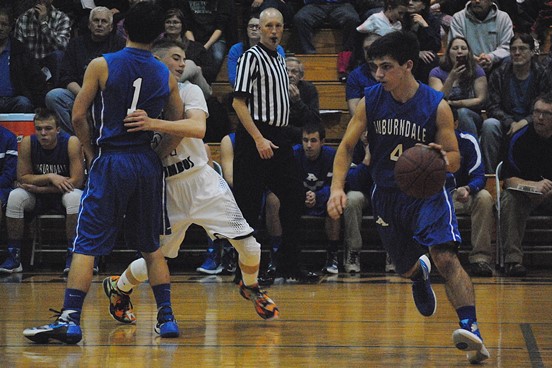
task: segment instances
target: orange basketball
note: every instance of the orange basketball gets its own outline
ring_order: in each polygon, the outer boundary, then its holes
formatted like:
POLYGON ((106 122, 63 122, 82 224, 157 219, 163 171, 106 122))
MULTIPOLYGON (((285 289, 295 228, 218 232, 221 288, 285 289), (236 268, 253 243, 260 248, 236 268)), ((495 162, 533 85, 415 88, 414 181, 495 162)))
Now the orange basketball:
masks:
POLYGON ((444 187, 446 176, 446 164, 441 154, 437 151, 426 146, 417 145, 403 152, 396 163, 394 168, 395 180, 401 190, 410 196, 421 199, 430 197, 440 191, 444 187))

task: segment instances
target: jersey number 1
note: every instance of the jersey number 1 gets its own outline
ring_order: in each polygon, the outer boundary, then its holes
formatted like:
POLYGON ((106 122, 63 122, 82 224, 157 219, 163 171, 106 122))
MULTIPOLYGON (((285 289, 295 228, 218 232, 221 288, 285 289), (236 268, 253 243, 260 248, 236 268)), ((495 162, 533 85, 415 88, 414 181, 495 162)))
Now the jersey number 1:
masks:
POLYGON ((135 111, 136 109, 140 93, 142 81, 142 78, 139 78, 133 81, 134 92, 132 101, 131 106, 128 110, 127 108, 127 114, 129 114, 135 111))

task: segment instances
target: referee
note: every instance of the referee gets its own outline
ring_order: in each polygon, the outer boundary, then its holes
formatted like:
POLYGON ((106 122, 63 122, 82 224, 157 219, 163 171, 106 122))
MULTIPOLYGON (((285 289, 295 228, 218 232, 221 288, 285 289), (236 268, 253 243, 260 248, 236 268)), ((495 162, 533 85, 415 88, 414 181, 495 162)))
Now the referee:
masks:
POLYGON ((263 193, 269 188, 280 200, 280 220, 282 227, 282 244, 278 252, 278 267, 274 275, 268 275, 266 282, 271 283, 274 277, 290 278, 305 282, 317 280, 317 275, 300 269, 299 264, 298 231, 304 198, 298 167, 293 155, 292 144, 286 136, 284 127, 288 125, 290 109, 289 90, 289 82, 285 60, 275 51, 282 38, 284 24, 282 14, 274 8, 268 8, 260 13, 260 26, 261 34, 259 43, 245 52, 238 61, 233 106, 241 123, 237 129, 234 162, 234 194, 245 218, 253 228, 258 229, 263 193))

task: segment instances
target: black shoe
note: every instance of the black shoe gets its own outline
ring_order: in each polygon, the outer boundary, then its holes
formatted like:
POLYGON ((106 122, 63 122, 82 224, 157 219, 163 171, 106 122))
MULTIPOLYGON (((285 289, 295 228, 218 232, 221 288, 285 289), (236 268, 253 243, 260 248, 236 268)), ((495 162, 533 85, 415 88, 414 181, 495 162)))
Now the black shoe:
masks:
POLYGON ((527 272, 527 270, 522 264, 518 263, 508 263, 506 266, 506 274, 507 276, 516 277, 521 277, 526 276, 527 272))
POLYGON ((309 271, 301 269, 294 271, 285 273, 284 277, 285 277, 286 282, 291 282, 295 281, 299 283, 306 284, 311 284, 320 282, 321 276, 314 272, 309 271))
POLYGON ((493 271, 491 267, 488 263, 484 262, 475 262, 477 263, 472 263, 470 267, 470 272, 472 276, 481 277, 492 277, 493 275, 493 271))

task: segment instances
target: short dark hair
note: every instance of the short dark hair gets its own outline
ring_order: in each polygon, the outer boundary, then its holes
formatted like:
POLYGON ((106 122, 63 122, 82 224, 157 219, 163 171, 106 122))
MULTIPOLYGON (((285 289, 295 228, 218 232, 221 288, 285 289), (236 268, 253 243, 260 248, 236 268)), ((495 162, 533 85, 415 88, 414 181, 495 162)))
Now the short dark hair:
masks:
POLYGON ((302 131, 304 133, 308 134, 312 134, 317 132, 319 133, 319 137, 321 141, 325 139, 325 129, 323 125, 319 123, 308 123, 303 126, 302 131))
POLYGON ((534 38, 530 35, 526 33, 516 33, 511 39, 509 45, 512 46, 513 42, 519 39, 522 42, 528 45, 531 51, 534 51, 535 47, 535 43, 534 38))
POLYGON ((56 113, 52 110, 45 108, 38 108, 34 110, 35 115, 33 121, 36 124, 37 121, 41 121, 53 119, 55 122, 55 126, 59 128, 59 121, 56 113))
POLYGON ((131 41, 140 43, 149 44, 153 42, 164 30, 165 13, 163 11, 161 7, 151 2, 139 2, 132 6, 128 11, 124 20, 124 27, 131 41))
POLYGON ((4 15, 8 17, 8 20, 11 25, 13 22, 13 15, 12 11, 8 8, 3 6, 0 6, 0 15, 4 15))
POLYGON ((535 100, 535 102, 540 101, 547 104, 552 104, 552 92, 545 92, 547 93, 540 94, 535 100))
POLYGON ((418 62, 420 48, 418 40, 414 33, 406 31, 396 31, 387 34, 378 39, 373 42, 368 51, 368 57, 371 59, 381 58, 388 56, 394 59, 401 65, 405 64, 410 59, 414 64, 413 71, 418 62))

